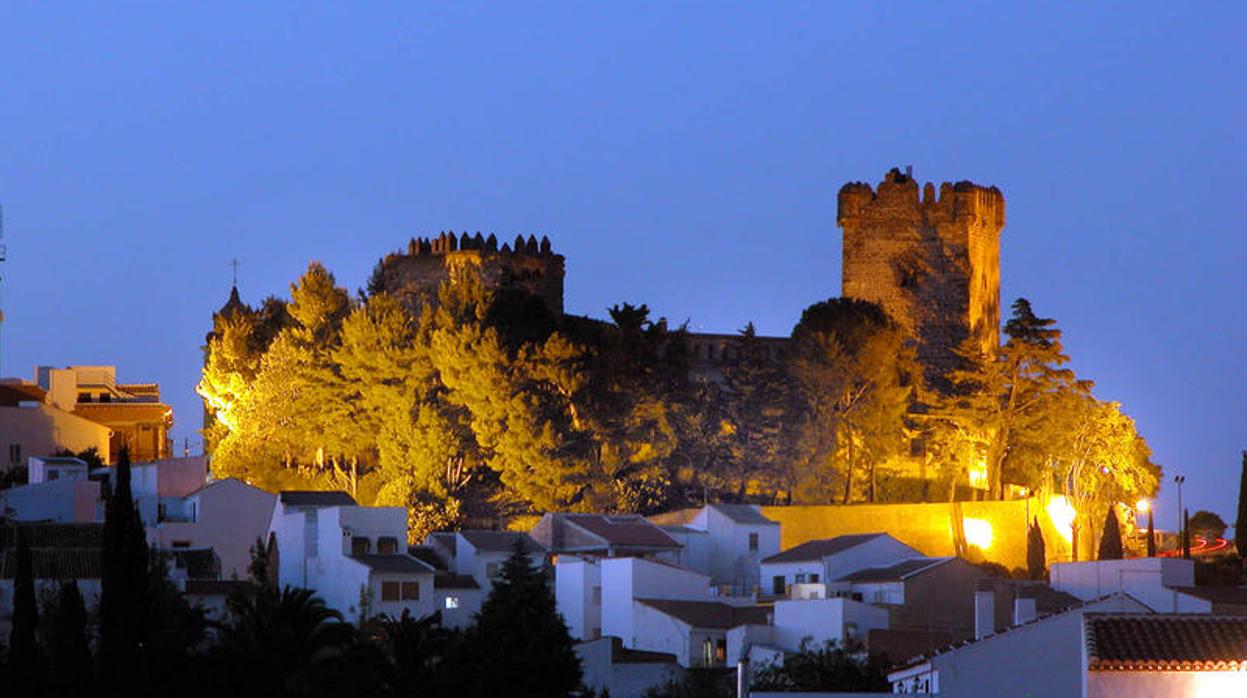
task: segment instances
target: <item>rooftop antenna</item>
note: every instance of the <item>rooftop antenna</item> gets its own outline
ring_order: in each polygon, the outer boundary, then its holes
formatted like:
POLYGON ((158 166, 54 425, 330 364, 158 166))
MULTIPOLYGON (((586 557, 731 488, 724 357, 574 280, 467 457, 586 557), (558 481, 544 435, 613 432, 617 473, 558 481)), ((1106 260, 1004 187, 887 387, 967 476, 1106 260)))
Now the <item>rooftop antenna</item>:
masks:
MULTIPOLYGON (((0 262, 4 262, 7 257, 7 250, 3 240, 4 227, 3 222, 3 207, 0 205, 0 262)), ((0 308, 0 325, 3 324, 4 317, 3 310, 0 308)), ((2 369, 0 369, 0 376, 4 375, 2 369)), ((4 276, 0 273, 0 282, 4 276)))
POLYGON ((232 283, 233 287, 237 287, 237 272, 239 264, 237 258, 233 258, 231 261, 229 266, 232 268, 232 283))

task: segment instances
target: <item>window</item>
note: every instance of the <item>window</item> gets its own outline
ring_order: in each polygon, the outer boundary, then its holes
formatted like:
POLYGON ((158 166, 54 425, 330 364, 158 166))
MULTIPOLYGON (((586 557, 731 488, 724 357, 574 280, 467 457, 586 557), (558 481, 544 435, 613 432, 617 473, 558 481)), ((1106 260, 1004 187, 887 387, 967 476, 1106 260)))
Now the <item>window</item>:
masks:
POLYGON ((783 595, 785 592, 785 577, 782 575, 773 576, 772 593, 777 596, 783 595))
POLYGON ((191 547, 191 541, 185 540, 173 540, 172 543, 172 548, 177 549, 185 549, 191 547))
POLYGON ((369 554, 371 551, 371 542, 369 538, 365 537, 353 537, 351 543, 351 555, 358 555, 369 554))
POLYGON ((759 534, 756 532, 751 532, 748 539, 749 547, 749 551, 753 552, 758 550, 759 544, 759 534))
POLYGON ((401 597, 403 601, 420 600, 420 584, 417 580, 413 582, 403 582, 401 585, 401 597))
POLYGON ((9 449, 9 459, 10 463, 21 464, 21 444, 10 444, 9 449))
POLYGON ((809 576, 809 583, 815 584, 819 582, 819 574, 815 573, 811 573, 809 576))
POLYGON ((498 577, 500 571, 498 563, 487 563, 486 568, 486 576, 491 579, 498 577))
POLYGON ((601 601, 602 591, 601 586, 594 586, 592 592, 592 600, 593 604, 597 605, 601 605, 601 601))
POLYGON ((455 596, 446 596, 444 606, 447 609, 455 609, 459 608, 460 602, 459 597, 455 596))
POLYGON ((395 554, 398 550, 398 542, 396 538, 391 536, 385 536, 378 538, 377 551, 380 554, 395 554))
POLYGON ((91 401, 89 393, 79 393, 77 397, 77 403, 88 403, 91 401))
POLYGON ((715 651, 714 656, 716 664, 724 664, 726 661, 726 641, 722 637, 715 640, 715 651))
POLYGON ((59 480, 60 470, 49 470, 47 474, 47 480, 50 481, 59 480))
POLYGON ((101 393, 100 397, 99 402, 103 403, 107 403, 111 402, 111 394, 107 393, 101 393))
POLYGON ((400 583, 395 581, 389 581, 381 583, 381 601, 398 601, 400 598, 400 583))

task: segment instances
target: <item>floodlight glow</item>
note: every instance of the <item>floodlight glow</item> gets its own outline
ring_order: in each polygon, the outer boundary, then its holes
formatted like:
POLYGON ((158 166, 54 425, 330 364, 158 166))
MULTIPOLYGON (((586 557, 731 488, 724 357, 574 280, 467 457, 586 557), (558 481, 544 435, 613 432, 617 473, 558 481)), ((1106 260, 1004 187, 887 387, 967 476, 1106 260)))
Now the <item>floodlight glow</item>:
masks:
POLYGON ((965 518, 963 524, 966 540, 971 545, 973 545, 983 550, 989 549, 993 541, 993 529, 989 521, 981 519, 965 518))

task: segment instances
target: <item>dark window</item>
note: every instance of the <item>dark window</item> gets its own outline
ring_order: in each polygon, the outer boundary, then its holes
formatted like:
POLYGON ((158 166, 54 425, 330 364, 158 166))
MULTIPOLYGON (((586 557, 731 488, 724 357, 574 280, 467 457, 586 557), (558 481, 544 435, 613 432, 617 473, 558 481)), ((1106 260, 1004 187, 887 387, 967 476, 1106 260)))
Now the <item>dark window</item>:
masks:
POLYGON ((809 583, 815 583, 815 584, 819 582, 819 574, 815 573, 811 573, 809 576, 809 583))
POLYGON ((191 542, 184 540, 176 540, 172 542, 172 548, 177 549, 183 549, 191 547, 191 542))
POLYGON ((353 537, 351 543, 351 551, 352 555, 361 555, 371 553, 371 542, 369 538, 365 537, 353 537))
POLYGON ((759 534, 755 532, 751 532, 749 535, 749 551, 757 551, 759 544, 759 534))
POLYGON ((725 639, 720 638, 715 641, 715 662, 720 664, 726 662, 726 644, 725 639))
POLYGON ((107 403, 111 402, 111 394, 107 393, 101 393, 99 402, 103 403, 107 403))
POLYGON ((47 481, 59 480, 60 470, 50 470, 47 474, 47 481))
POLYGON ((381 597, 382 601, 398 601, 400 598, 400 582, 387 582, 389 581, 381 583, 381 597))
POLYGON ((77 397, 77 403, 88 403, 91 401, 89 393, 80 393, 77 397))
POLYGON ((20 464, 21 462, 21 444, 11 444, 9 448, 9 459, 11 463, 20 464))
POLYGON ((773 579, 772 591, 774 595, 783 595, 785 592, 785 577, 781 575, 775 575, 773 579))
POLYGON ((491 579, 498 577, 500 573, 499 564, 497 563, 487 563, 486 568, 486 576, 491 579))
POLYGON ((381 554, 395 554, 398 550, 398 542, 396 538, 391 536, 378 537, 377 552, 381 554))
POLYGON ((419 600, 420 596, 420 585, 418 581, 416 582, 403 582, 401 585, 401 594, 402 600, 419 600))

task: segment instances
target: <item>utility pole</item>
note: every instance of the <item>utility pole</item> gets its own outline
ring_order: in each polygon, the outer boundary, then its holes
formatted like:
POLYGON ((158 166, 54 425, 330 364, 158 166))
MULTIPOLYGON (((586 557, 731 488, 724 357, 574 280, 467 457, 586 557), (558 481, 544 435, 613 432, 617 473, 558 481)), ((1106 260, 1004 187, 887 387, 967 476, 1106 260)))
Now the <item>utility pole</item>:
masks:
MULTIPOLYGON (((0 263, 6 261, 7 255, 7 251, 6 246, 3 241, 4 226, 3 225, 3 207, 0 205, 0 263)), ((0 325, 3 325, 4 313, 0 305, 0 325)), ((2 361, 0 361, 0 376, 3 376, 2 361)), ((3 274, 0 272, 0 283, 3 279, 3 274)), ((2 352, 0 352, 0 357, 2 357, 2 352)))
POLYGON ((1178 501, 1177 512, 1178 524, 1177 528, 1179 549, 1183 548, 1183 542, 1185 539, 1184 512, 1182 502, 1182 485, 1185 481, 1184 475, 1175 475, 1173 480, 1177 486, 1177 503, 1178 501))

